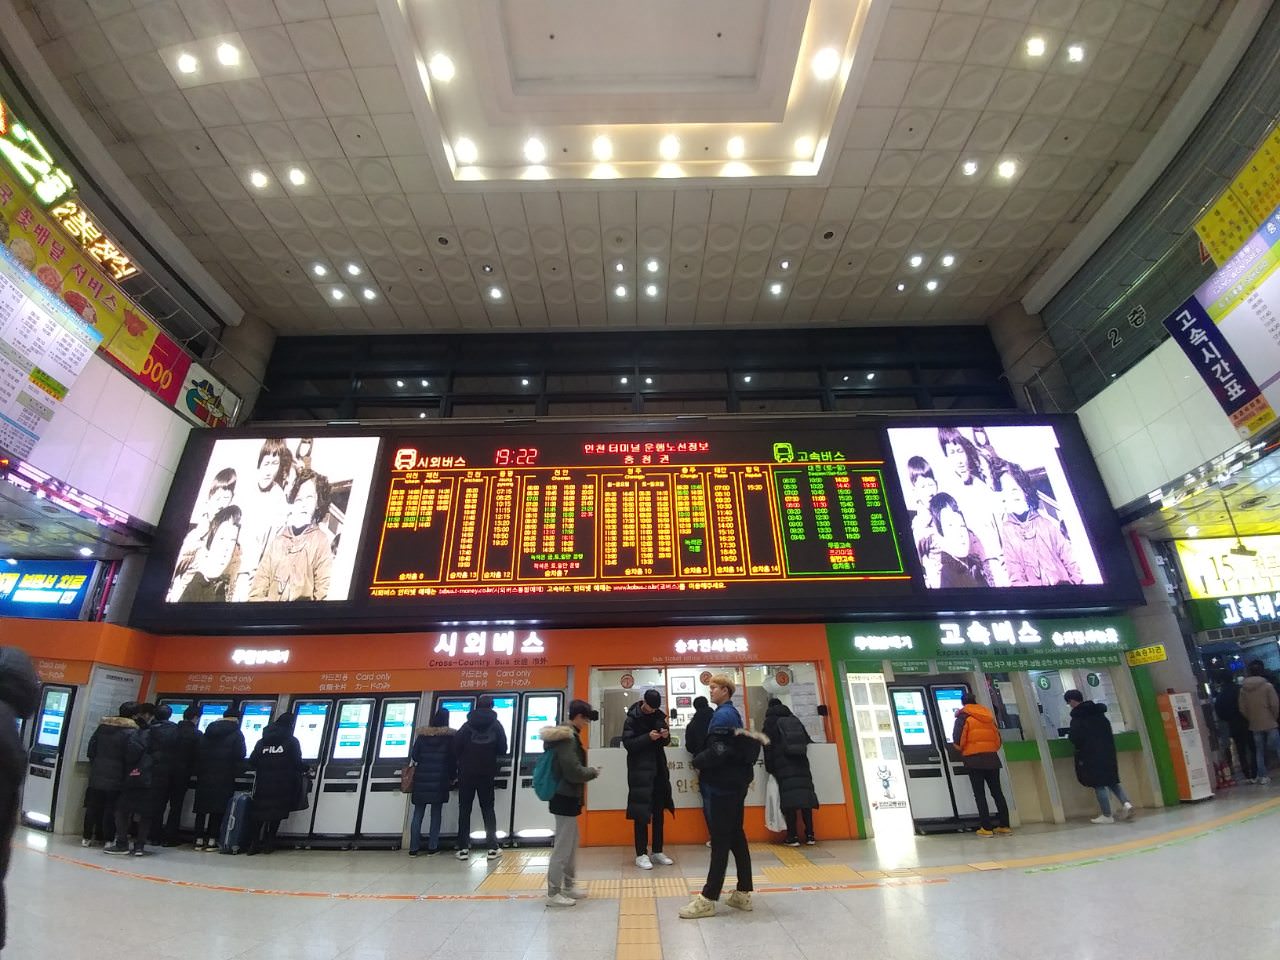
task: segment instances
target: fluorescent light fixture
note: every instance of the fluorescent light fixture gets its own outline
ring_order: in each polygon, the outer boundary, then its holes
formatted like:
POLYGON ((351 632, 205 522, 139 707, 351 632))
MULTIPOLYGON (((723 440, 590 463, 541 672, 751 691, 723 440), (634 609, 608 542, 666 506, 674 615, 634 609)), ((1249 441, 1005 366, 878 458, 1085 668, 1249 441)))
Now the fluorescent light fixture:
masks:
POLYGON ((491 300, 497 301, 502 299, 503 294, 500 288, 494 285, 493 287, 489 288, 488 295, 491 300))
POLYGON ((965 176, 974 176, 978 170, 978 165, 976 161, 969 160, 964 162, 962 166, 962 171, 965 176))
POLYGON ((997 170, 999 176, 1005 179, 1011 179, 1017 172, 1017 165, 1015 161, 1011 160, 1004 160, 998 165, 997 170))
POLYGON ((901 292, 905 292, 906 288, 906 284, 902 282, 896 283, 896 290, 901 293, 901 292))
POLYGON ((739 161, 730 161, 721 168, 720 175, 726 177, 747 177, 753 175, 753 170, 750 165, 739 161))
POLYGON ((876 375, 875 372, 870 372, 866 374, 866 381, 873 381, 876 375))
POLYGON ((328 275, 328 268, 322 264, 317 263, 312 266, 312 270, 315 276, 322 278, 328 275))
POLYGON ((526 387, 530 385, 530 382, 528 378, 521 378, 521 385, 526 387))
POLYGON ((953 266, 955 262, 955 256, 950 254, 945 254, 940 261, 942 267, 949 268, 953 266))
POLYGON ((453 79, 455 75, 455 66, 451 58, 442 53, 437 53, 431 57, 428 66, 432 79, 446 83, 453 79))
POLYGON ((542 141, 537 138, 531 138, 525 143, 523 152, 526 159, 530 163, 535 165, 540 164, 545 160, 547 153, 546 148, 542 141))
POLYGON ((348 275, 355 277, 359 276, 362 272, 360 267, 354 263, 348 263, 345 269, 348 275))
POLYGON ((471 164, 475 163, 478 157, 478 151, 476 146, 473 141, 464 137, 457 140, 453 146, 454 157, 459 164, 471 164))
POLYGON ((802 159, 807 159, 812 158, 814 152, 815 146, 813 138, 805 136, 797 139, 794 143, 793 147, 795 156, 802 159))
POLYGON ((619 175, 616 169, 611 164, 605 163, 600 163, 593 166, 590 175, 592 179, 616 179, 619 175))
POLYGON ((620 284, 615 287, 614 292, 615 296, 620 299, 625 297, 627 293, 627 289, 626 286, 620 284))
POLYGON ((199 61, 195 56, 189 53, 183 53, 178 56, 176 63, 178 70, 184 74, 191 74, 197 71, 199 67, 199 61))
POLYGON ((595 159, 603 163, 608 161, 612 158, 613 150, 609 137, 601 135, 595 138, 592 143, 592 153, 595 159))
POLYGON ((367 301, 373 301, 376 297, 376 292, 372 289, 367 287, 362 290, 362 297, 367 301))
POLYGON ((841 62, 840 53, 834 48, 828 47, 819 51, 815 56, 812 62, 813 73, 820 80, 829 80, 836 76, 840 68, 841 62))
POLYGON ((727 141, 727 150, 728 156, 732 159, 741 159, 745 153, 745 144, 744 139, 740 136, 734 136, 727 141))
POLYGON ((749 374, 743 376, 743 381, 746 383, 750 383, 752 380, 752 376, 749 374))
POLYGON ((620 261, 615 263, 614 268, 616 273, 621 273, 625 272, 625 266, 623 262, 620 261))
POLYGON ((783 291, 783 285, 779 282, 775 282, 769 285, 769 292, 775 296, 780 296, 783 291))
POLYGON ((79 552, 82 557, 88 557, 92 556, 93 552, 92 548, 85 546, 79 547, 79 552))
POLYGON ((658 288, 656 284, 648 284, 645 288, 645 292, 648 297, 653 298, 657 296, 658 292, 658 288))
POLYGON ((922 255, 917 254, 911 256, 909 259, 909 265, 913 268, 919 268, 923 263, 923 259, 922 255))
POLYGON ((289 168, 288 174, 288 178, 291 184, 295 186, 303 186, 307 181, 306 173, 301 169, 297 167, 289 168))
POLYGON ((429 385, 429 380, 425 379, 421 379, 421 386, 424 387, 428 387, 429 385))
POLYGON ((403 380, 398 379, 397 381, 396 379, 396 384, 397 388, 403 388, 405 384, 403 380))
POLYGON ((1032 57, 1040 57, 1044 55, 1046 51, 1046 42, 1042 37, 1036 36, 1028 39, 1026 43, 1026 50, 1028 55, 1032 57))
POLYGON ((425 412, 419 412, 418 416, 420 420, 421 419, 425 419, 427 415, 425 412))
POLYGON ((224 66, 233 67, 239 65, 241 57, 240 50, 235 46, 229 43, 225 42, 219 45, 216 49, 216 55, 219 62, 224 66))
POLYGON ((622 376, 620 379, 620 384, 625 385, 629 384, 629 378, 626 376, 622 376))
POLYGON ((1073 44, 1068 47, 1068 60, 1073 63, 1078 63, 1083 61, 1085 56, 1085 50, 1082 44, 1073 44))
POLYGON ((342 301, 345 297, 345 292, 339 288, 334 288, 331 292, 332 299, 335 301, 342 301))
POLYGON ((659 270, 660 264, 656 259, 650 258, 645 265, 647 271, 651 273, 655 273, 659 270))
POLYGON ((659 154, 665 160, 669 161, 674 160, 679 156, 680 150, 680 140, 674 135, 668 135, 663 137, 659 144, 659 154))
POLYGON ((51 820, 49 816, 40 812, 30 811, 23 811, 23 815, 29 820, 35 823, 46 825, 50 824, 51 820))
POLYGON ((683 172, 678 164, 669 162, 661 164, 656 175, 660 178, 678 178, 683 176, 683 172))
POLYGON ((259 170, 253 170, 250 174, 250 181, 253 186, 258 189, 263 189, 268 185, 269 179, 263 171, 259 170))
POLYGON ((926 282, 925 287, 927 291, 932 292, 936 291, 938 287, 938 281, 931 279, 926 282))
POLYGON ((653 381, 652 377, 645 377, 643 382, 647 385, 652 385, 653 381))
POLYGON ((782 259, 779 263, 779 268, 784 271, 790 270, 791 265, 791 261, 788 259, 782 259))

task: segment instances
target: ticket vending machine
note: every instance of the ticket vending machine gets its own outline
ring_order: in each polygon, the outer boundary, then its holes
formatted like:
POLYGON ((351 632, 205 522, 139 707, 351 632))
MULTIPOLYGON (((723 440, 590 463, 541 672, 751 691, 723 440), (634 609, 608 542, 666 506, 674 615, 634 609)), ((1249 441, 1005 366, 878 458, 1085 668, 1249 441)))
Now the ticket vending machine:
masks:
POLYGON ((561 692, 523 693, 517 764, 518 775, 515 786, 511 824, 511 834, 517 844, 526 843, 550 842, 554 837, 554 816, 550 813, 547 803, 539 799, 533 789, 532 773, 544 750, 541 734, 543 727, 557 724, 561 717, 563 696, 561 692))
POLYGON ((298 699, 291 704, 296 719, 294 735, 299 742, 302 759, 312 772, 307 808, 290 814, 281 826, 279 836, 294 843, 303 843, 310 837, 316 807, 320 780, 317 769, 328 746, 334 701, 326 699, 298 699))
POLYGON ((419 697, 386 698, 381 702, 377 735, 373 743, 373 755, 363 787, 363 797, 357 834, 357 846, 386 846, 400 848, 408 806, 407 798, 400 790, 402 772, 407 764, 414 736, 419 697))
POLYGON ((23 822, 43 830, 52 830, 55 806, 69 727, 69 720, 75 692, 74 687, 55 685, 43 685, 33 730, 26 782, 21 803, 23 822))
POLYGON ((212 723, 223 718, 224 713, 233 706, 233 701, 229 699, 203 700, 199 703, 200 711, 197 723, 199 732, 203 734, 212 723))
POLYGON ((336 721, 320 773, 311 831, 312 842, 350 844, 358 827, 366 760, 374 721, 376 700, 372 698, 349 698, 336 701, 336 721))
POLYGON ((245 740, 246 748, 246 757, 251 756, 254 749, 271 720, 277 704, 277 700, 247 700, 242 702, 240 706, 241 722, 241 730, 245 740))
POLYGON ((953 758, 948 752, 954 721, 968 687, 962 684, 891 685, 890 692, 896 731, 901 749, 911 814, 918 833, 966 830, 978 813, 969 783, 957 756, 953 758))

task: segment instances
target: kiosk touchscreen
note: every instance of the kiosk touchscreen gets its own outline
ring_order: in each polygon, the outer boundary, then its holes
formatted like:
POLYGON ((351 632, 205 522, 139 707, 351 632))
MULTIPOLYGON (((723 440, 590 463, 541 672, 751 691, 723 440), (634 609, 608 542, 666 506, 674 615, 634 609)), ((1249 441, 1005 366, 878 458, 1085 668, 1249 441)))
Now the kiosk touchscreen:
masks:
POLYGON ((438 700, 437 708, 446 710, 448 714, 449 726, 456 731, 460 729, 466 721, 468 713, 474 708, 474 700, 470 698, 448 698, 438 700))
POLYGON ((546 726, 555 725, 558 721, 560 698, 558 694, 541 695, 531 694, 525 696, 525 710, 522 757, 536 757, 543 752, 544 746, 541 736, 541 730, 546 726))
POLYGON ((39 718, 36 739, 36 745, 55 749, 60 748, 71 692, 52 688, 46 690, 39 718))
POLYGON ((342 703, 339 708, 335 741, 331 756, 333 761, 361 761, 364 756, 373 703, 366 701, 342 703))
POLYGON ((200 714, 197 723, 199 731, 203 734, 212 723, 222 718, 224 714, 231 706, 231 701, 207 701, 200 704, 200 714))
POLYGON ((170 698, 161 698, 159 704, 169 706, 172 712, 172 719, 175 723, 183 719, 185 713, 193 704, 193 700, 186 700, 170 698))
POLYGON ((413 735, 417 703, 410 701, 386 701, 384 708, 384 717, 376 756, 380 760, 404 759, 408 757, 413 735))
POLYGON ((41 691, 40 706, 31 731, 32 742, 27 765, 27 775, 21 798, 22 820, 47 831, 54 829, 53 821, 69 718, 74 698, 74 689, 69 687, 45 685, 41 691))
POLYGON ((498 720, 506 735, 509 755, 515 748, 515 735, 516 696, 494 696, 493 701, 493 708, 497 714, 498 720))
POLYGON ((923 689, 893 689, 892 694, 894 713, 900 739, 904 751, 918 751, 922 749, 932 752, 933 738, 930 730, 923 689))
POLYGON ((953 742, 952 736, 956 716, 963 706, 963 697, 968 687, 958 686, 934 686, 932 690, 942 726, 942 733, 948 744, 953 742))
POLYGON ((295 714, 296 719, 294 735, 300 742, 302 760, 312 762, 319 760, 323 744, 326 723, 331 706, 331 701, 301 702, 296 705, 295 714))
POLYGON ((275 701, 247 701, 242 704, 241 713, 241 728, 246 746, 246 754, 251 754, 270 722, 275 705, 275 701))

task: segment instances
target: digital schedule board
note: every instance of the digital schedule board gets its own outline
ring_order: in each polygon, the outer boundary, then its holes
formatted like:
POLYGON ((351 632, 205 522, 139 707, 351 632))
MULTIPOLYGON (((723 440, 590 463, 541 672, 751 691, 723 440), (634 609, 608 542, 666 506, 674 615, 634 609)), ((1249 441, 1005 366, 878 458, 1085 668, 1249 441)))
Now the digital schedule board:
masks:
POLYGON ((1074 418, 1039 418, 1030 423, 968 417, 961 421, 833 416, 481 423, 460 420, 385 432, 328 429, 300 439, 296 427, 273 438, 268 431, 194 432, 179 470, 134 613, 135 624, 188 632, 252 629, 374 630, 504 621, 554 626, 837 618, 943 610, 1071 609, 1134 602, 1139 595, 1114 516, 1074 418), (963 446, 1001 454, 974 467, 973 490, 962 485, 953 434, 964 437, 963 446), (941 500, 926 502, 912 470, 931 444, 941 500), (242 464, 231 492, 217 479, 224 462, 242 464), (1040 540, 1049 542, 1059 568, 1040 555, 1040 540), (214 521, 241 510, 239 526, 214 521))

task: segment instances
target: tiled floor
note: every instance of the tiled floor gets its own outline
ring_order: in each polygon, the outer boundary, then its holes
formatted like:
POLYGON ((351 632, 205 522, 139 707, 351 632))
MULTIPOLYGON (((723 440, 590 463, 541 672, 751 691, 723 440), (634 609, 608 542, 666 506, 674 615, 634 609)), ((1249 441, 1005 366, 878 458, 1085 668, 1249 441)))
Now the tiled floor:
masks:
POLYGON ((1209 804, 1145 812, 1136 823, 1029 828, 1006 840, 948 836, 826 843, 813 848, 754 847, 755 911, 745 915, 722 906, 716 918, 682 922, 675 914, 705 872, 708 851, 701 846, 671 849, 677 865, 642 874, 624 849, 587 849, 580 854, 579 872, 593 896, 572 909, 548 910, 540 902, 546 850, 509 851, 501 861, 460 863, 448 855, 410 860, 404 853, 296 851, 249 859, 170 849, 141 860, 107 857, 73 839, 19 830, 8 882, 10 930, 5 960, 105 960, 134 955, 153 960, 544 960, 710 960, 863 957, 923 958, 1066 957, 1073 959, 1255 955, 1258 946, 1280 943, 1275 876, 1280 857, 1280 788, 1235 788, 1209 804))

